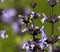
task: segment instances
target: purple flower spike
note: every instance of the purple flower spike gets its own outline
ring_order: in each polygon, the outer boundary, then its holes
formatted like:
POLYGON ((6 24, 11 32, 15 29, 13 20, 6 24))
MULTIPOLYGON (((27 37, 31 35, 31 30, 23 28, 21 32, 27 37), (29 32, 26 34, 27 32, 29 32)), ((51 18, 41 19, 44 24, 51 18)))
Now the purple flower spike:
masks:
MULTIPOLYGON (((39 44, 41 48, 42 51, 46 45, 47 46, 48 46, 47 42, 45 42, 47 39, 47 37, 44 31, 45 30, 40 31, 42 32, 42 36, 41 34, 42 39, 40 41, 39 39, 39 44)), ((42 29, 45 29, 43 27, 45 26, 43 26, 42 29)))
POLYGON ((42 38, 40 41, 39 39, 39 45, 42 51, 44 48, 44 47, 48 45, 42 38))
POLYGON ((41 36, 44 41, 48 40, 47 39, 47 37, 44 31, 42 31, 42 35, 41 36))
POLYGON ((22 49, 25 49, 26 50, 26 52, 32 52, 31 50, 33 50, 35 46, 34 44, 34 42, 31 41, 28 41, 23 44, 22 49), (30 49, 32 49, 30 50, 30 49))
POLYGON ((22 49, 28 49, 29 47, 28 46, 28 42, 25 42, 22 47, 22 49))
POLYGON ((43 31, 45 30, 42 30, 42 35, 41 36, 44 42, 45 41, 49 38, 45 35, 47 34, 43 31))
POLYGON ((47 18, 48 20, 48 18, 43 12, 42 16, 43 14, 43 18, 41 19, 42 25, 47 18))

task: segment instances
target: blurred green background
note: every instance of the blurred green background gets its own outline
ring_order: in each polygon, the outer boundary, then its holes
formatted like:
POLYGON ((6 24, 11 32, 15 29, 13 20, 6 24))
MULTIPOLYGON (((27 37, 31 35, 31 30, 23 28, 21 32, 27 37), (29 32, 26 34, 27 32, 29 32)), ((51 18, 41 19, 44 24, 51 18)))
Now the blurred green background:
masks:
MULTIPOLYGON (((22 52, 20 48, 18 48, 19 44, 21 44, 25 41, 24 40, 32 39, 32 36, 27 33, 22 34, 24 35, 19 36, 15 35, 12 31, 11 26, 6 24, 7 23, 0 22, 0 30, 5 29, 7 29, 7 32, 6 33, 10 36, 6 39, 4 39, 0 38, 0 52, 18 52, 22 52), (20 50, 21 51, 19 51, 19 50, 20 50)), ((32 7, 31 9, 30 4, 32 0, 5 0, 4 2, 0 2, 0 8, 5 8, 3 9, 8 8, 10 8, 16 6, 21 7, 22 6, 28 8, 32 10, 32 7)), ((35 9, 35 11, 40 13, 40 14, 44 13, 48 16, 52 15, 51 14, 51 7, 48 5, 47 0, 36 0, 34 1, 38 4, 37 5, 35 9)), ((45 21, 45 23, 43 25, 45 26, 45 30, 47 35, 51 35, 51 23, 45 21)), ((58 4, 54 7, 54 14, 58 15, 56 16, 60 15, 60 0, 59 0, 58 4)), ((59 25, 60 27, 60 21, 56 23, 54 27, 54 34, 56 35, 60 35, 60 33, 57 28, 58 28, 59 25)), ((41 24, 40 19, 42 19, 42 14, 38 19, 34 21, 36 26, 39 26, 41 29, 42 26, 42 22, 41 24)))

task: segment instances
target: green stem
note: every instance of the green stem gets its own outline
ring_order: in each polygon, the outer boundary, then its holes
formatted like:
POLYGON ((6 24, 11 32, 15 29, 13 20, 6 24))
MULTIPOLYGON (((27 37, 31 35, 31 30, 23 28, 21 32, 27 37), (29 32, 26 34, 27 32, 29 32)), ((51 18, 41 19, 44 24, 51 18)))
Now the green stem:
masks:
POLYGON ((54 23, 52 23, 52 31, 51 35, 55 34, 54 33, 54 23))
MULTIPOLYGON (((52 21, 52 30, 51 34, 53 37, 54 33, 54 23, 52 21)), ((52 19, 54 17, 53 10, 53 6, 52 9, 52 19)), ((54 52, 54 47, 52 43, 52 52, 54 52)))
POLYGON ((54 13, 53 12, 53 6, 52 9, 52 17, 54 13))
MULTIPOLYGON (((52 22, 52 28, 51 32, 52 30, 51 35, 55 34, 54 33, 54 22, 52 22)), ((53 7, 52 8, 52 18, 54 18, 53 7)))

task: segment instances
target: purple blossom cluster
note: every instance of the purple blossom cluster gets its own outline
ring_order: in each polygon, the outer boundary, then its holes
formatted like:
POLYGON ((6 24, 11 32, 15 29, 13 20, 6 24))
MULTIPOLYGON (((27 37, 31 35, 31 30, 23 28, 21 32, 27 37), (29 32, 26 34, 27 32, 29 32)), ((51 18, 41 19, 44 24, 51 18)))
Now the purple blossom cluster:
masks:
POLYGON ((47 17, 44 13, 42 14, 43 18, 41 19, 42 25, 46 19, 48 22, 53 22, 54 23, 59 20, 60 20, 60 15, 58 16, 52 16, 54 17, 50 16, 52 17, 48 16, 47 17))
POLYGON ((44 33, 44 27, 43 25, 41 29, 40 30, 37 26, 36 28, 32 33, 32 35, 37 35, 41 33, 43 33, 41 35, 41 39, 36 39, 33 41, 33 40, 25 42, 22 47, 24 48, 21 48, 26 50, 26 52, 31 52, 34 51, 35 47, 38 45, 41 50, 43 50, 45 46, 49 46, 48 45, 46 41, 48 38, 46 35, 45 31, 44 33), (33 42, 33 45, 32 44, 31 42, 33 42), (32 50, 29 49, 31 48, 32 50), (29 47, 29 45, 30 45, 30 46, 29 47), (33 46, 31 46, 31 45, 32 45, 33 46), (28 50, 29 51, 27 51, 27 50, 28 50))
MULTIPOLYGON (((54 15, 53 10, 54 6, 58 3, 58 0, 47 0, 49 5, 51 6, 52 10, 52 15, 50 16, 46 16, 43 12, 42 14, 43 18, 41 19, 42 25, 45 21, 46 20, 48 22, 52 23, 52 32, 51 36, 47 36, 43 25, 42 28, 38 28, 40 27, 34 25, 34 20, 36 20, 39 16, 40 18, 40 14, 39 13, 34 11, 35 6, 36 8, 37 2, 36 4, 33 0, 31 3, 32 4, 30 4, 33 9, 33 10, 27 9, 26 8, 21 10, 20 12, 20 8, 18 11, 16 8, 4 9, 0 9, 0 19, 1 21, 11 25, 11 27, 14 33, 19 33, 20 30, 22 33, 27 32, 30 34, 31 34, 32 38, 33 36, 32 40, 28 40, 23 43, 22 48, 23 49, 27 52, 40 52, 38 51, 44 52, 44 48, 47 47, 49 48, 48 52, 53 52, 53 47, 54 43, 56 43, 59 39, 60 41, 60 36, 54 36, 54 23, 55 23, 60 20, 60 15, 58 16, 54 15), (42 37, 40 38, 35 37, 37 36, 39 35, 42 37)), ((0 37, 4 39, 4 38, 8 38, 8 35, 5 34, 6 30, 1 30, 0 33, 0 37)), ((59 27, 58 28, 60 31, 59 27)), ((2 1, 4 0, 0 0, 2 1)))

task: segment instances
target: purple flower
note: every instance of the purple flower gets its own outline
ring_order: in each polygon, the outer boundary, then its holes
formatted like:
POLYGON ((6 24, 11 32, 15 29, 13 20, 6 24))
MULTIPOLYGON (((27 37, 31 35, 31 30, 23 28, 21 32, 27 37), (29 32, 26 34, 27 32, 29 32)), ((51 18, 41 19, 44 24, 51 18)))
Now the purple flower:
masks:
POLYGON ((39 13, 35 13, 33 18, 36 19, 41 15, 39 13))
POLYGON ((42 41, 46 41, 48 39, 45 32, 44 31, 44 26, 42 26, 41 30, 42 28, 41 33, 42 31, 41 38, 44 40, 42 41))
POLYGON ((40 16, 40 14, 36 12, 33 12, 32 10, 31 17, 31 18, 36 19, 40 16))
POLYGON ((44 31, 44 26, 42 26, 40 30, 41 32, 44 31))
POLYGON ((60 19, 60 15, 59 14, 58 19, 60 19))
POLYGON ((48 52, 52 52, 52 45, 49 45, 49 48, 48 52))
POLYGON ((48 20, 48 18, 43 12, 42 16, 43 14, 43 18, 41 19, 42 25, 47 18, 48 20))
POLYGON ((27 41, 23 44, 22 49, 25 49, 26 50, 26 52, 32 52, 31 50, 33 50, 35 46, 33 41, 27 41), (30 49, 32 49, 30 50, 30 49))
POLYGON ((28 28, 24 28, 21 32, 25 32, 28 31, 28 28))
POLYGON ((57 39, 59 39, 60 41, 60 37, 59 35, 57 39))
MULTIPOLYGON (((48 45, 47 42, 44 42, 48 39, 44 31, 43 29, 42 31, 41 40, 40 38, 39 43, 41 50, 45 49, 43 48, 48 45)), ((44 26, 41 27, 44 29, 44 26)))
POLYGON ((8 37, 7 33, 5 36, 6 30, 1 30, 0 33, 0 37, 3 39, 8 38, 8 37))
POLYGON ((52 7, 53 7, 57 4, 58 0, 47 0, 49 5, 52 7))
POLYGON ((37 25, 34 30, 33 28, 28 29, 29 33, 30 31, 32 35, 38 35, 39 34, 44 30, 44 26, 42 26, 41 30, 37 25))
POLYGON ((9 23, 13 22, 13 19, 16 14, 16 10, 14 9, 6 9, 8 10, 3 10, 2 12, 3 14, 1 16, 2 21, 9 23))
POLYGON ((46 43, 48 42, 46 42, 42 39, 40 40, 39 41, 39 45, 42 51, 48 44, 46 43))
POLYGON ((19 25, 23 25, 23 20, 24 19, 20 18, 18 20, 17 18, 17 22, 19 25))
POLYGON ((35 29, 32 28, 28 30, 31 31, 32 36, 33 35, 37 35, 41 33, 40 28, 36 26, 35 29))
POLYGON ((19 30, 19 26, 17 22, 13 22, 11 26, 14 33, 17 33, 19 30))
POLYGON ((41 33, 44 29, 44 26, 42 26, 41 30, 37 25, 35 28, 35 33, 37 34, 41 33))
POLYGON ((41 36, 44 41, 48 40, 47 39, 47 37, 44 31, 42 31, 42 35, 41 36))

